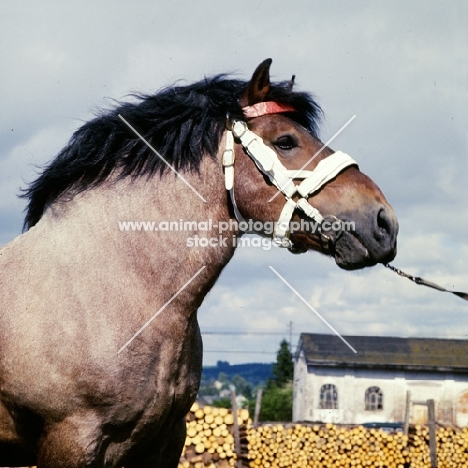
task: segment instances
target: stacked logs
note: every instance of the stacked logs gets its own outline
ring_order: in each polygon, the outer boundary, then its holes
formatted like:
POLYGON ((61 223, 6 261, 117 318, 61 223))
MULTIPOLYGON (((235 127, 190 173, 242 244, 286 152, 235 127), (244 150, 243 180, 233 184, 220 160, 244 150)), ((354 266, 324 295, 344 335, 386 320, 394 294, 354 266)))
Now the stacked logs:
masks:
MULTIPOLYGON (((179 465, 179 468, 226 468, 236 466, 237 457, 235 452, 234 435, 234 416, 231 410, 224 408, 218 408, 207 406, 201 407, 195 402, 187 416, 187 434, 185 445, 179 465)), ((242 409, 237 412, 239 428, 241 434, 246 435, 246 425, 250 423, 248 410, 242 409)))
MULTIPOLYGON (((468 466, 468 428, 458 429, 451 427, 438 427, 436 434, 437 450, 438 466, 445 468, 460 468, 468 466)), ((409 448, 411 463, 411 468, 423 468, 430 467, 429 446, 429 432, 427 427, 417 425, 410 428, 409 435, 409 448)))
MULTIPOLYGON (((241 454, 236 457, 234 439, 234 419, 232 411, 223 408, 201 407, 195 404, 187 418, 187 437, 179 468, 225 468, 242 466, 246 468, 272 468, 276 467, 293 468, 353 467, 358 468, 430 468, 429 433, 427 426, 411 426, 408 437, 397 431, 390 434, 378 429, 367 429, 361 426, 350 427, 336 426, 332 424, 266 424, 256 428, 251 426, 247 410, 238 411, 241 454)), ((438 466, 445 468, 468 468, 468 428, 460 429, 439 426, 437 430, 437 444, 438 466)))
POLYGON ((407 446, 408 438, 400 433, 390 435, 380 430, 372 429, 366 429, 361 426, 350 428, 341 428, 331 424, 319 425, 278 425, 262 426, 255 430, 251 429, 249 433, 249 447, 248 458, 250 467, 330 467, 387 467, 402 468, 410 461, 407 446))
MULTIPOLYGON (((318 467, 338 467, 375 468, 379 467, 392 468, 431 468, 428 427, 412 426, 408 437, 399 432, 390 434, 378 429, 367 429, 361 426, 344 428, 330 424, 320 425, 301 425, 297 424, 287 425, 277 424, 262 426, 256 429, 250 428, 248 432, 248 464, 249 468, 270 467, 318 467)), ((437 431, 437 446, 438 466, 445 468, 468 468, 468 428, 460 429, 439 427, 437 431)))

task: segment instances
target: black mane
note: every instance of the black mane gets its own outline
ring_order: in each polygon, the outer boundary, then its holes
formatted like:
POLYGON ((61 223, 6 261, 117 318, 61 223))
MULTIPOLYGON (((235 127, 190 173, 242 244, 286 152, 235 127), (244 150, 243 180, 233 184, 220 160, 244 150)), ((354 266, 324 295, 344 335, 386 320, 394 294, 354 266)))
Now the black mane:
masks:
MULTIPOLYGON (((45 209, 66 191, 71 195, 100 185, 116 167, 121 170, 121 177, 149 176, 167 169, 162 160, 136 136, 119 117, 119 113, 178 170, 197 170, 204 153, 216 157, 220 139, 224 130, 227 113, 236 118, 244 118, 238 100, 247 86, 247 82, 229 79, 222 75, 187 86, 180 86, 167 88, 154 95, 134 95, 138 102, 121 104, 86 123, 74 133, 70 141, 45 168, 40 176, 25 189, 22 197, 29 199, 24 224, 25 231, 35 225, 42 216, 45 209)), ((277 83, 272 85, 267 99, 294 106, 297 111, 288 115, 316 136, 322 110, 309 94, 291 91, 290 83, 277 83)))

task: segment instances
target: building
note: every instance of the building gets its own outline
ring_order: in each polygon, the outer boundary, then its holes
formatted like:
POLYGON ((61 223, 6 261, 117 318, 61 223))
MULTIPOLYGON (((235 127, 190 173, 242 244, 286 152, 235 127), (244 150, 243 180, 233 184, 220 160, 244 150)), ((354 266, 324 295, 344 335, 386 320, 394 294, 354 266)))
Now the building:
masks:
POLYGON ((410 422, 415 424, 427 422, 427 406, 423 404, 429 399, 435 399, 436 422, 468 427, 468 340, 381 337, 369 336, 344 336, 345 340, 355 348, 356 354, 337 336, 331 335, 302 333, 297 348, 294 367, 294 388, 293 421, 329 422, 347 424, 361 424, 371 422, 404 422, 407 395, 410 391, 410 422))

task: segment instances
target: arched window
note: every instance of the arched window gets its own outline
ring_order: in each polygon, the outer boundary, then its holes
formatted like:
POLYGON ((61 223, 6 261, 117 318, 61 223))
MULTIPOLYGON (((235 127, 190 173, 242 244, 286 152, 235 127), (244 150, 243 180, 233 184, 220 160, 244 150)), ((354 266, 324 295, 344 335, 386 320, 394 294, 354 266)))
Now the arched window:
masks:
POLYGON ((320 409, 338 409, 338 398, 336 386, 332 384, 326 384, 321 387, 320 392, 320 409))
POLYGON ((375 411, 376 410, 383 410, 383 394, 380 388, 376 386, 368 388, 365 393, 365 410, 375 411))

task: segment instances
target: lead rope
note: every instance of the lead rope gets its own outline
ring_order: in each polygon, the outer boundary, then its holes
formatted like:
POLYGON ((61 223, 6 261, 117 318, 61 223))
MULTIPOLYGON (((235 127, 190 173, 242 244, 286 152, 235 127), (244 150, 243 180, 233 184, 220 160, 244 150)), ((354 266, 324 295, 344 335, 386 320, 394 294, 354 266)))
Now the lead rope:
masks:
POLYGON ((426 280, 420 277, 410 275, 395 267, 387 263, 388 264, 383 264, 385 267, 396 273, 400 276, 407 278, 414 283, 432 288, 442 292, 448 292, 453 294, 467 301, 468 301, 468 293, 448 290, 432 282, 426 280))

